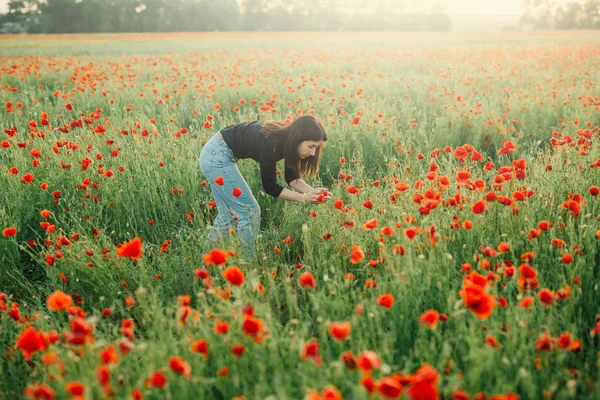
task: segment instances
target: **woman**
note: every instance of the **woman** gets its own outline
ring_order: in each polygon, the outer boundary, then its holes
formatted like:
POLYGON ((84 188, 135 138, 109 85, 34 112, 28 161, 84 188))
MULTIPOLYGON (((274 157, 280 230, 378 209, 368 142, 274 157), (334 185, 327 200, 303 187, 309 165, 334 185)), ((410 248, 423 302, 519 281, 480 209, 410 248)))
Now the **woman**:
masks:
POLYGON ((247 183, 240 173, 237 164, 238 159, 251 158, 259 163, 262 186, 267 194, 285 200, 313 204, 323 203, 333 197, 323 188, 313 188, 300 179, 301 174, 315 175, 320 163, 323 142, 327 140, 327 135, 322 124, 311 115, 303 116, 288 124, 272 121, 257 121, 241 123, 223 129, 215 134, 204 146, 199 157, 200 168, 210 184, 217 207, 218 213, 208 237, 210 243, 214 244, 224 237, 237 221, 237 233, 245 253, 255 254, 254 242, 259 230, 261 210, 247 183), (276 162, 285 158, 285 180, 295 191, 284 188, 276 183, 276 162))

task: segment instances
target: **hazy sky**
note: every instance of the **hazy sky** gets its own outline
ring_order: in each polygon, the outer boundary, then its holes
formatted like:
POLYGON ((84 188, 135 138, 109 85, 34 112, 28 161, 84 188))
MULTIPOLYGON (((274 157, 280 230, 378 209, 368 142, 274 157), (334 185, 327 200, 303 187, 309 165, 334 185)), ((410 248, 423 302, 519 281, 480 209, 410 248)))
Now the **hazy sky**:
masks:
MULTIPOLYGON (((428 0, 384 0, 391 4, 398 4, 407 9, 411 9, 415 11, 424 10, 429 10, 437 5, 442 5, 447 13, 455 15, 520 15, 524 13, 523 0, 428 0)), ((340 4, 347 3, 348 5, 361 4, 365 4, 365 0, 338 0, 340 4)), ((0 0, 0 12, 6 12, 8 0, 0 0)))

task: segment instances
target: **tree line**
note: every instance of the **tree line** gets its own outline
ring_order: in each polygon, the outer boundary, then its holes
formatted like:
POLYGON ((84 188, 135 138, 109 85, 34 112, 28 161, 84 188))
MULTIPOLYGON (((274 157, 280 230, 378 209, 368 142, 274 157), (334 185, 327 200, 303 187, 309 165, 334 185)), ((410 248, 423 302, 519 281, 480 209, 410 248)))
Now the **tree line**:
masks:
POLYGON ((582 0, 565 2, 558 2, 554 0, 524 0, 526 11, 520 21, 520 26, 530 26, 535 29, 600 29, 600 0, 582 0))
POLYGON ((175 32, 210 31, 317 31, 374 30, 438 30, 447 31, 451 29, 451 20, 448 15, 436 10, 419 13, 404 12, 398 5, 389 5, 388 0, 375 0, 363 3, 368 5, 363 11, 334 0, 10 0, 8 13, 0 16, 0 29, 7 33, 25 32, 30 33, 175 32))
MULTIPOLYGON (((397 2, 378 0, 363 3, 362 9, 357 3, 330 0, 9 0, 7 13, 0 15, 0 33, 88 33, 227 31, 442 31, 452 30, 452 19, 442 8, 419 12, 410 11, 397 2)), ((520 28, 548 29, 600 29, 600 0, 574 0, 566 3, 553 0, 523 0, 527 9, 519 24, 520 28)))

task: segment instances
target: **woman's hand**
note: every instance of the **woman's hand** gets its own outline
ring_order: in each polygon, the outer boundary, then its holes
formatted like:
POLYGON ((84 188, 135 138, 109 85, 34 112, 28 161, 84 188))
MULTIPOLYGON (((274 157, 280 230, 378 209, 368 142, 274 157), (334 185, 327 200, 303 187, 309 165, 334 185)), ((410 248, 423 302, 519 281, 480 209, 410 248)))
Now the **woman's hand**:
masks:
POLYGON ((322 202, 322 201, 316 199, 320 195, 316 193, 311 191, 312 192, 307 192, 302 195, 302 202, 308 204, 318 204, 322 202))
MULTIPOLYGON (((333 198, 333 195, 325 188, 315 188, 309 192, 310 194, 315 195, 316 204, 317 203, 322 203, 327 201, 332 198, 333 198)), ((307 196, 308 198, 308 194, 307 192, 307 196)))

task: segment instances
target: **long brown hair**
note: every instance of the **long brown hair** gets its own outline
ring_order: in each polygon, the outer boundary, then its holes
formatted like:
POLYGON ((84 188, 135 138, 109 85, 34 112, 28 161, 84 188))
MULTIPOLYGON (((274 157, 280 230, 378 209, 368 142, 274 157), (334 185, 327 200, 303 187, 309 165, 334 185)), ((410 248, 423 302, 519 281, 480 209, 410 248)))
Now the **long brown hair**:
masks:
POLYGON ((320 163, 322 152, 322 145, 317 148, 314 156, 303 159, 298 157, 298 146, 305 141, 327 141, 328 137, 323 124, 317 119, 310 115, 304 115, 287 124, 281 122, 269 120, 264 122, 261 132, 268 138, 271 138, 284 147, 284 156, 287 166, 295 170, 298 174, 315 176, 320 163))

